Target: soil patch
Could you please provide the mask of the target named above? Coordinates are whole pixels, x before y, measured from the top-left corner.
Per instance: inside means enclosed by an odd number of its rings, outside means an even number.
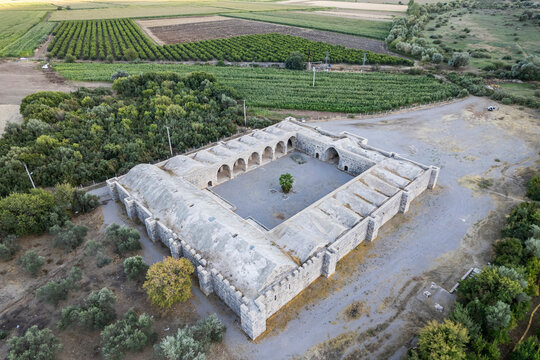
[[[341,45],[349,48],[369,50],[376,53],[396,55],[387,50],[383,41],[342,34],[323,31],[300,28],[295,27],[248,20],[238,19],[199,21],[205,19],[199,17],[197,21],[192,23],[186,23],[182,22],[174,24],[170,24],[173,19],[163,19],[163,25],[159,25],[161,20],[154,20],[150,23],[152,26],[145,25],[141,20],[139,23],[146,33],[159,43],[166,44],[173,44],[232,37],[237,36],[246,35],[276,33],[302,37],[309,40],[325,42],[336,45]]]

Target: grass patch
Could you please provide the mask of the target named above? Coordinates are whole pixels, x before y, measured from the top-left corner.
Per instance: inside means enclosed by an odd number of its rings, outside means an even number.
[[[503,83],[499,86],[506,92],[516,96],[531,97],[535,97],[535,91],[540,88],[538,85],[531,83]]]
[[[265,12],[255,13],[225,14],[230,17],[273,23],[334,32],[360,36],[382,40],[388,35],[392,24],[388,22],[374,21],[361,19],[345,18],[333,16],[322,15],[310,12]]]
[[[45,11],[2,11],[0,14],[0,51],[15,41],[29,30],[29,29],[42,20],[46,13]]]
[[[431,46],[438,46],[444,50],[443,54],[448,57],[455,51],[467,51],[472,54],[470,63],[473,67],[482,68],[489,64],[499,61],[507,65],[511,65],[531,54],[539,55],[538,44],[538,27],[530,20],[521,22],[516,18],[525,10],[517,9],[494,10],[490,9],[477,9],[472,12],[463,14],[464,10],[456,10],[437,16],[426,25],[425,38]],[[465,28],[470,29],[468,33],[464,31]]]
[[[64,63],[55,65],[56,70],[67,79],[82,81],[111,81],[111,75],[121,68],[131,74],[152,71],[171,71],[179,73],[202,71],[214,74],[220,82],[236,89],[241,97],[246,99],[247,107],[327,111],[353,113],[365,113],[389,110],[410,105],[443,100],[456,96],[459,91],[457,86],[443,83],[431,77],[401,74],[379,73],[317,73],[316,86],[312,87],[312,76],[311,72],[265,68],[218,67],[201,65],[159,64],[98,64],[80,63],[70,64]]]
[[[56,25],[54,22],[43,22],[37,24],[22,36],[7,46],[0,52],[0,56],[11,57],[20,56],[25,57],[32,56],[34,51],[39,45],[45,41]]]

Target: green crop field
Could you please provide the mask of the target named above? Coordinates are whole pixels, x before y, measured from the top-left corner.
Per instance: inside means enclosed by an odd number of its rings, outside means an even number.
[[[33,55],[33,51],[42,43],[46,40],[48,36],[57,24],[50,22],[43,22],[37,24],[22,36],[0,51],[0,56],[13,57],[19,56],[26,57]]]
[[[103,59],[111,57],[117,60],[126,58],[126,51],[131,48],[136,51],[140,59],[149,60],[195,60],[206,61],[214,59],[222,59],[230,61],[247,61],[284,62],[291,53],[297,51],[306,54],[311,51],[312,61],[322,61],[327,52],[334,63],[362,63],[364,53],[367,53],[367,62],[382,64],[410,64],[409,60],[401,58],[354,49],[349,49],[342,46],[312,41],[302,38],[288,35],[272,34],[238,36],[226,39],[207,40],[183,44],[159,46],[142,33],[139,27],[130,19],[115,19],[111,20],[75,21],[63,22],[55,32],[55,36],[48,48],[51,56],[62,58],[69,54],[81,59]]]
[[[29,29],[42,20],[46,13],[45,11],[0,11],[0,51],[15,41],[29,30]]]
[[[137,18],[206,15],[231,12],[284,10],[295,9],[308,9],[312,7],[306,6],[284,5],[271,2],[217,1],[201,1],[197,2],[189,1],[157,1],[155,2],[131,2],[107,3],[111,6],[99,8],[83,8],[70,10],[57,11],[52,14],[51,21],[75,20],[111,19],[118,18]]]
[[[71,64],[64,63],[55,65],[55,69],[63,76],[70,80],[87,81],[110,81],[112,74],[121,69],[131,74],[153,71],[171,71],[179,73],[202,71],[214,74],[220,82],[236,89],[241,97],[246,99],[248,106],[281,109],[313,110],[355,113],[368,113],[388,110],[410,105],[445,100],[456,96],[459,91],[457,86],[440,82],[433,77],[383,73],[328,73],[324,72],[316,74],[316,85],[312,88],[312,76],[311,72],[264,68],[221,67],[198,65],[165,64],[161,65],[147,64],[99,64],[79,63]]]
[[[374,21],[333,16],[316,14],[311,12],[282,11],[280,12],[268,12],[246,13],[225,14],[225,16],[259,21],[308,28],[313,29],[329,31],[384,40],[390,31],[391,26],[391,22]]]

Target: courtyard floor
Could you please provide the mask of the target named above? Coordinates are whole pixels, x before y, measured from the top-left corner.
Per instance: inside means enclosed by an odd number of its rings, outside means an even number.
[[[214,192],[236,207],[236,213],[244,218],[251,217],[268,229],[273,228],[352,179],[353,176],[338,169],[335,164],[324,162],[310,157],[297,151],[293,151],[280,158],[212,188]],[[283,193],[279,184],[279,176],[285,173],[290,173],[294,179],[293,190],[287,194]],[[301,157],[306,163],[295,162],[291,156],[295,158]]]

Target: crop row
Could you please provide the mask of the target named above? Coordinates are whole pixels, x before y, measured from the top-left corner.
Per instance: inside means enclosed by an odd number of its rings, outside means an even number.
[[[132,48],[139,59],[152,61],[157,60],[180,61],[186,60],[205,61],[216,59],[235,62],[244,61],[271,62],[283,62],[293,52],[299,52],[305,55],[310,54],[312,61],[323,61],[328,53],[331,63],[344,63],[361,64],[365,53],[368,64],[410,64],[409,60],[362,50],[346,48],[342,46],[308,40],[300,37],[277,34],[265,34],[240,36],[224,39],[207,40],[180,44],[159,46],[142,33],[139,27],[130,19],[72,21],[62,22],[55,32],[55,37],[48,47],[49,54],[54,57],[64,58],[68,53],[80,59],[102,60],[107,58],[118,60],[130,60],[125,51]]]
[[[432,77],[403,74],[394,74],[373,72],[364,74],[336,72],[323,72],[316,74],[315,87],[312,87],[312,74],[304,71],[300,71],[266,68],[222,67],[198,65],[162,64],[158,70],[184,73],[202,71],[214,74],[220,83],[232,87],[237,90],[240,97],[246,100],[248,106],[256,106],[268,108],[363,113],[384,111],[411,105],[445,100],[457,96],[460,90],[458,86],[444,83]],[[119,64],[91,63],[83,63],[67,64],[56,64],[56,70],[67,79],[79,81],[110,81],[112,74],[119,70]],[[142,64],[123,64],[121,69],[132,75],[157,70],[154,64],[140,63]]]

